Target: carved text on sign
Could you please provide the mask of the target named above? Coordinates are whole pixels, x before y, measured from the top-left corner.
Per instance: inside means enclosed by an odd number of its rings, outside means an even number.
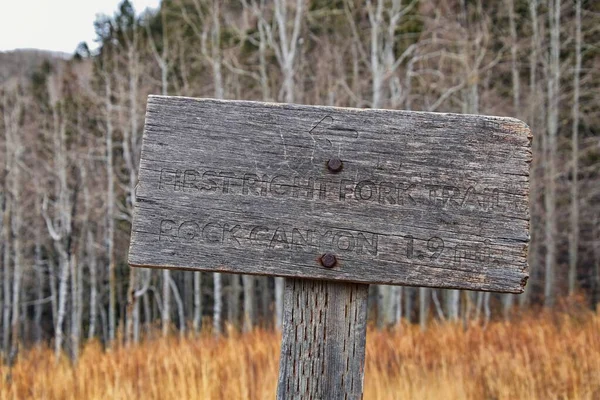
[[[213,221],[208,222],[196,221],[177,221],[163,218],[160,222],[159,233],[159,241],[201,242],[210,245],[227,245],[237,247],[245,246],[258,248],[279,249],[293,251],[319,251],[325,249],[334,249],[344,253],[377,255],[378,245],[378,237],[377,233],[371,233],[341,229],[310,229],[293,227],[287,228],[279,226],[251,225]]]
[[[510,200],[516,195],[510,193],[501,193],[498,188],[468,186],[462,188],[448,184],[426,184],[408,181],[398,183],[369,179],[355,180],[342,178],[320,177],[277,174],[273,175],[250,173],[236,173],[228,171],[162,168],[157,188],[174,191],[255,196],[270,197],[282,197],[314,201],[325,200],[374,202],[383,205],[413,206],[418,204],[452,209],[465,207],[483,210],[519,207]],[[504,205],[500,200],[501,196],[507,197]]]

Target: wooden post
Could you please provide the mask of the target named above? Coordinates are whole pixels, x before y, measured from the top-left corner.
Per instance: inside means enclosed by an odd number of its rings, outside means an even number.
[[[278,384],[277,399],[360,399],[362,395],[364,370],[368,284],[338,283],[329,281],[287,278],[285,282],[285,291],[279,378]]]

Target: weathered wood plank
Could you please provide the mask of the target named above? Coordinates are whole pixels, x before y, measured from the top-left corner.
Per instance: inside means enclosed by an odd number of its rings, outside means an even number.
[[[368,284],[341,283],[316,280],[290,278],[285,281],[284,313],[277,399],[362,399],[364,369]]]
[[[527,276],[529,165],[531,158],[530,129],[522,122],[511,118],[382,110],[372,110],[153,96],[149,97],[129,258],[130,265],[311,278],[364,283],[379,283],[514,292],[522,292]],[[318,259],[326,251],[336,255],[338,262],[334,268],[323,268]],[[341,172],[329,172],[326,161],[336,158],[344,162]]]

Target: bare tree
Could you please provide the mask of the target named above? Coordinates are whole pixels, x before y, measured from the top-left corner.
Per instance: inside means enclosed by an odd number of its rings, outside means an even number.
[[[255,299],[254,292],[255,278],[250,275],[242,275],[243,282],[244,300],[244,310],[243,327],[243,331],[247,332],[251,331],[254,325],[255,321],[255,310],[254,305]]]
[[[415,49],[415,45],[409,46],[399,57],[395,57],[396,32],[401,19],[416,5],[417,1],[412,1],[403,7],[401,0],[393,0],[390,7],[386,8],[384,0],[377,0],[375,6],[371,0],[367,0],[366,7],[370,24],[370,60],[369,65],[372,81],[372,108],[382,108],[384,95],[383,89],[386,79],[390,84],[390,96],[393,106],[399,105],[401,101],[400,91],[401,93],[400,81],[395,73],[398,68]],[[384,19],[384,14],[387,10],[388,17]]]
[[[295,66],[297,62],[299,40],[304,12],[304,6],[305,0],[297,0],[294,7],[295,13],[291,30],[288,26],[288,14],[289,8],[286,0],[274,0],[274,9],[277,32],[277,36],[267,24],[263,24],[268,41],[275,54],[278,63],[283,75],[283,84],[280,96],[286,103],[292,103],[296,100],[295,91]],[[278,285],[282,285],[281,279]]]
[[[127,103],[126,107],[128,111],[128,124],[123,124],[123,138],[122,142],[123,156],[128,174],[126,188],[127,194],[125,219],[130,222],[136,197],[137,173],[139,156],[141,151],[139,136],[139,117],[138,105],[140,73],[141,75],[139,34],[137,27],[126,25],[124,29],[124,41],[127,54],[126,60],[127,94],[123,96]],[[147,292],[152,271],[141,272],[137,269],[130,267],[127,310],[126,333],[126,341],[137,343],[139,338],[140,312],[139,299]],[[150,35],[149,40],[152,46],[153,53],[156,59],[158,53],[153,39]],[[137,281],[140,274],[144,280],[141,284]],[[162,63],[158,61],[161,68],[161,78],[163,73]],[[157,60],[163,60],[159,56]]]
[[[12,289],[6,285],[7,279],[10,275],[8,271],[8,260],[6,261],[5,280],[5,293],[4,300],[5,312],[4,316],[6,323],[8,319],[8,307],[11,306],[10,315],[11,319],[10,326],[11,334],[10,348],[7,355],[8,364],[12,365],[17,353],[20,339],[20,306],[21,286],[24,265],[23,242],[23,227],[24,223],[22,189],[22,168],[24,148],[21,137],[22,133],[19,123],[24,104],[24,100],[18,84],[9,94],[5,93],[3,97],[3,116],[6,139],[7,174],[5,178],[11,183],[7,187],[11,199],[12,209],[3,222],[6,228],[4,238],[8,242],[4,245],[9,248],[8,243],[12,240],[13,262]],[[4,336],[5,352],[7,349],[9,335],[7,329],[9,324],[5,324]],[[7,253],[6,259],[10,257]],[[12,292],[12,299],[9,297]]]
[[[516,116],[520,116],[520,86],[518,62],[518,40],[515,19],[514,4],[514,0],[506,0],[507,10],[508,8],[509,24],[509,28],[511,41],[510,45],[511,53],[512,91],[513,97],[513,109]],[[509,312],[513,305],[514,299],[514,295],[510,294],[505,294],[503,297],[503,309],[505,318],[507,318]]]
[[[170,66],[169,61],[169,57],[170,43],[168,39],[167,28],[167,23],[166,12],[161,8],[160,16],[162,29],[161,41],[161,51],[159,52],[158,47],[151,32],[148,24],[146,24],[148,35],[150,48],[155,60],[159,67],[161,72],[161,94],[167,96],[169,84],[168,81],[168,74]],[[171,303],[171,275],[169,269],[164,269],[162,272],[162,312],[161,311],[162,333],[165,337],[169,332],[171,320],[171,313],[170,309]]]
[[[193,327],[194,333],[198,334],[200,332],[202,320],[202,299],[201,290],[202,280],[202,276],[201,272],[194,272],[193,277],[193,299],[194,303],[193,320]]]
[[[540,42],[539,41],[538,12],[538,0],[529,0],[528,3],[533,34],[531,40],[531,50],[529,60],[530,73],[529,80],[529,116],[528,121],[535,137],[537,131],[538,109],[543,106],[538,103],[537,67]],[[531,194],[530,211],[531,220],[535,218],[539,215],[537,204],[540,192],[539,180],[541,180],[538,173],[539,165],[538,157],[534,157],[532,164]],[[539,263],[539,231],[537,224],[533,223],[531,229],[531,241],[529,255],[530,274],[534,281]],[[520,297],[519,302],[521,306],[525,305],[529,300],[532,285],[531,283],[525,287],[525,291]],[[541,142],[544,140],[542,135],[539,139],[534,138],[532,146],[534,154],[539,155],[541,152]]]
[[[8,104],[8,94],[5,90],[3,93],[3,125],[5,144],[5,162],[3,174],[3,178],[2,209],[3,213],[2,220],[2,226],[3,270],[3,280],[2,329],[2,350],[6,358],[9,352],[10,338],[11,293],[10,255],[11,253],[11,206],[9,178],[9,174],[12,166],[12,147],[10,139],[11,125],[10,114]]]
[[[579,107],[580,85],[580,77],[582,57],[581,52],[582,37],[581,30],[581,0],[576,0],[575,3],[575,64],[573,76],[572,135],[572,172],[571,195],[571,231],[569,251],[569,264],[568,287],[569,294],[571,295],[575,292],[577,281],[577,271],[579,236],[579,195],[578,191],[579,157]]]
[[[259,40],[259,62],[260,79],[263,97],[266,101],[270,96],[270,92],[267,75],[266,62],[266,44],[273,51],[283,78],[283,82],[278,97],[289,104],[297,100],[295,78],[297,61],[299,53],[300,36],[304,13],[305,0],[296,0],[295,7],[289,7],[286,0],[274,0],[274,13],[275,27],[271,26],[267,19],[267,9],[264,1],[254,2],[250,7],[246,1],[242,2],[247,8],[251,8],[253,13],[258,20]],[[283,296],[284,278],[275,277],[275,323],[277,330],[281,328],[283,309]],[[290,8],[295,10],[293,21],[290,28],[288,13]],[[251,286],[252,278],[247,278],[246,283]],[[246,290],[246,294],[251,292],[249,286]]]
[[[546,249],[544,302],[545,306],[552,306],[555,301],[555,279],[557,256],[556,194],[556,183],[557,169],[556,162],[559,102],[560,58],[560,0],[549,0],[548,14],[550,37],[548,67],[547,95],[548,101],[548,108],[547,121],[548,133],[546,154],[547,158],[547,178],[545,198],[546,212],[546,220],[545,235]]]
[[[224,92],[222,68],[221,29],[221,7],[218,1],[213,0],[209,10],[205,10],[198,0],[192,0],[195,14],[193,15],[188,11],[184,4],[181,4],[181,14],[184,20],[193,31],[201,44],[200,48],[202,57],[209,62],[213,73],[214,97],[218,99],[224,98]],[[222,331],[221,321],[223,308],[222,301],[223,282],[221,273],[213,273],[214,302],[213,315],[213,330],[216,335],[220,335]],[[194,286],[200,290],[200,284]],[[200,292],[195,295],[200,297]],[[210,34],[210,43],[208,39]]]
[[[417,5],[417,1],[410,1],[405,6],[401,0],[393,0],[389,6],[385,0],[378,0],[374,3],[370,0],[365,1],[369,24],[369,36],[367,40],[363,40],[355,19],[356,10],[354,2],[348,0],[343,3],[346,18],[350,26],[354,41],[353,46],[355,63],[360,59],[369,69],[372,85],[371,108],[382,108],[386,97],[385,86],[387,82],[389,92],[390,104],[394,109],[402,104],[406,96],[403,92],[402,84],[397,72],[402,63],[414,54],[417,46],[413,44],[407,47],[400,55],[396,57],[396,33],[403,18],[408,13]],[[401,305],[394,303],[400,299],[399,288],[388,286],[378,286],[377,306],[378,314],[378,326],[382,326],[396,323],[397,310],[401,310]],[[357,66],[354,71],[359,71]]]
[[[106,204],[107,209],[106,218],[105,242],[107,247],[109,286],[108,332],[108,338],[111,343],[116,338],[116,297],[117,293],[116,282],[114,242],[115,240],[115,214],[114,210],[115,198],[115,180],[113,154],[113,102],[112,104],[113,89],[112,78],[109,70],[109,66],[105,65],[104,77],[104,84],[105,96],[104,100],[105,124],[105,159],[107,179]],[[111,60],[104,60],[108,64]]]
[[[55,328],[55,356],[58,361],[60,357],[64,338],[64,329],[63,325],[65,320],[68,296],[68,283],[70,271],[73,209],[72,194],[68,182],[69,163],[68,158],[66,124],[64,104],[61,98],[62,86],[60,81],[63,76],[57,76],[49,81],[48,90],[50,100],[52,116],[52,131],[54,163],[53,168],[56,174],[53,210],[53,217],[49,214],[48,207],[49,199],[45,195],[42,207],[42,211],[50,237],[59,256],[59,262],[58,301]]]

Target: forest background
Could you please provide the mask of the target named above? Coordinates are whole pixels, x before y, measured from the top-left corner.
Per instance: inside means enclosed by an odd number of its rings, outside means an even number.
[[[138,15],[127,0],[111,15],[96,20],[97,49],[83,43],[70,55],[24,50],[0,54],[0,200],[1,220],[0,345],[5,365],[13,366],[24,350],[40,344],[51,346],[57,359],[65,355],[76,364],[85,343],[92,341],[107,349],[169,335],[192,336],[202,331],[225,336],[256,330],[275,332],[281,323],[282,283],[275,278],[179,271],[130,269],[126,264],[147,94],[304,103],[309,104],[514,116],[527,122],[533,131],[530,205],[530,278],[524,295],[510,295],[424,288],[371,286],[369,313],[373,328],[385,330],[415,324],[421,330],[444,323],[481,326],[544,309],[574,307],[595,310],[600,302],[600,2],[579,0],[430,0],[272,0],[163,0],[159,9]]]

